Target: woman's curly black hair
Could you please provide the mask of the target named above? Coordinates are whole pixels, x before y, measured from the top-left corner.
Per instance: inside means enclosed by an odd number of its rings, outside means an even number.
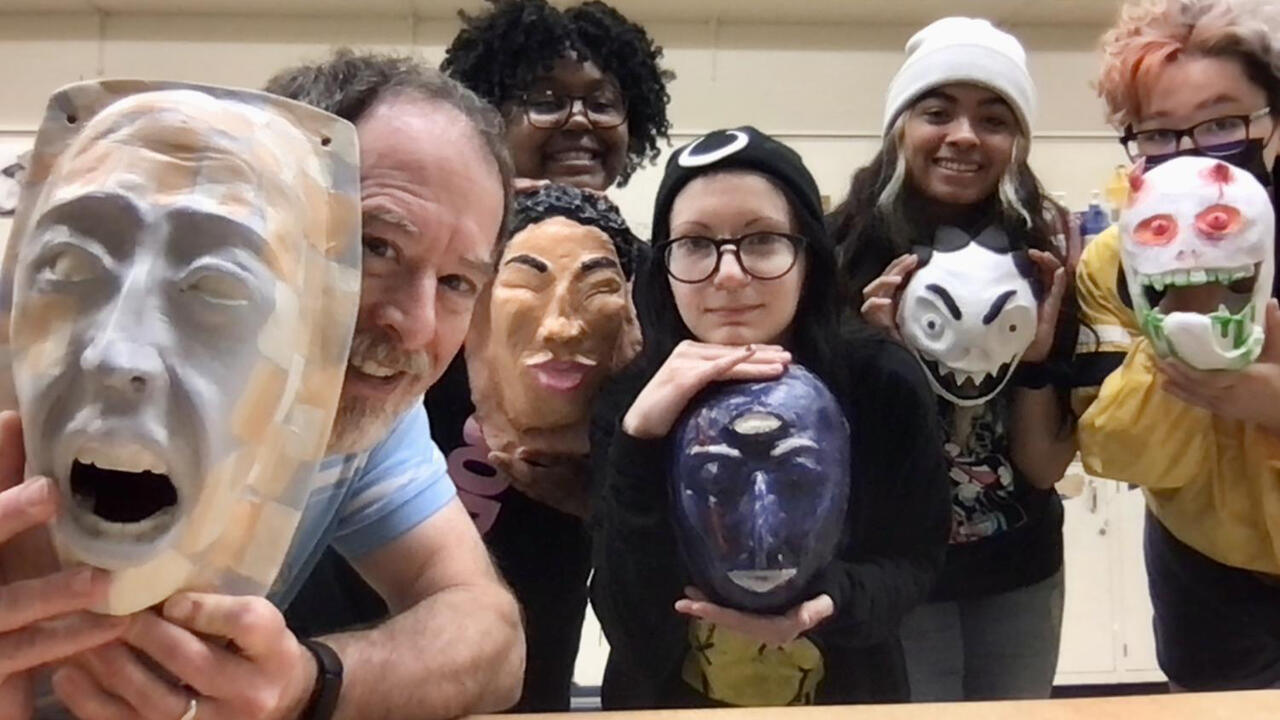
[[[514,236],[524,228],[552,217],[564,217],[582,225],[596,228],[608,235],[612,242],[625,278],[631,279],[643,244],[632,232],[615,204],[602,194],[562,184],[551,183],[540,186],[536,191],[516,194],[514,204],[510,236]]]
[[[633,23],[608,4],[593,0],[560,11],[543,0],[487,0],[492,6],[487,12],[475,15],[458,12],[464,25],[447,50],[440,69],[499,108],[530,88],[539,78],[550,72],[555,62],[571,53],[585,61],[590,61],[616,80],[626,101],[629,132],[628,156],[617,183],[623,186],[634,171],[647,162],[654,162],[659,156],[658,140],[666,138],[670,128],[667,112],[670,96],[666,86],[676,75],[660,66],[663,50],[654,43],[642,26]]]

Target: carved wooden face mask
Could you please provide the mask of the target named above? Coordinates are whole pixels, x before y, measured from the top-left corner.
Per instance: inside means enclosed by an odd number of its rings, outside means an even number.
[[[1131,177],[1132,194],[1120,221],[1124,273],[1139,326],[1159,356],[1173,356],[1195,368],[1206,370],[1235,370],[1255,361],[1264,343],[1264,307],[1271,293],[1274,271],[1275,214],[1266,189],[1250,173],[1212,158],[1189,156],[1172,159],[1145,173],[1140,165]]]
[[[4,347],[12,358],[12,394],[22,416],[29,474],[52,477],[63,500],[51,532],[63,562],[90,564],[113,572],[107,613],[129,613],[149,606],[186,587],[258,595],[270,588],[287,550],[330,434],[360,293],[357,149],[353,126],[328,113],[262,93],[173,83],[103,81],[71,85],[52,96],[37,141],[3,266]]]
[[[600,229],[563,216],[551,216],[518,230],[502,251],[495,277],[477,306],[466,347],[473,397],[486,440],[492,449],[508,451],[518,446],[550,452],[580,454],[587,452],[585,428],[594,396],[604,379],[627,363],[639,348],[639,330],[624,268],[610,236]]]
[[[971,406],[986,402],[1003,388],[1036,333],[1037,303],[1031,282],[1031,262],[1024,252],[1011,252],[1006,234],[993,226],[972,240],[964,231],[951,227],[939,228],[933,247],[916,249],[922,260],[903,291],[898,312],[898,326],[907,345],[922,365],[935,392],[956,405]]]

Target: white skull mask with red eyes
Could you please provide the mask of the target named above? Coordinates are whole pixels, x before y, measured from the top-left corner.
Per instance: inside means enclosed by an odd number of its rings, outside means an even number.
[[[1263,344],[1265,305],[1271,293],[1274,271],[1275,214],[1268,193],[1251,174],[1212,158],[1188,156],[1175,158],[1144,174],[1140,165],[1131,176],[1132,196],[1120,220],[1123,269],[1139,325],[1160,357],[1173,356],[1195,368],[1206,370],[1240,369],[1256,359]]]

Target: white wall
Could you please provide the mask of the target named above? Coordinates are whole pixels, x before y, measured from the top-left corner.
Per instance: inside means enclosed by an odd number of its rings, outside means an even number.
[[[667,22],[648,24],[679,79],[670,87],[674,145],[716,128],[750,123],[792,144],[805,158],[823,191],[835,204],[843,195],[852,171],[871,157],[877,148],[884,89],[901,60],[901,47],[916,27],[889,25],[775,25],[705,22]],[[371,17],[73,15],[0,15],[0,66],[10,69],[10,80],[0,102],[0,140],[26,139],[35,131],[47,94],[66,82],[104,76],[180,79],[256,87],[280,67],[320,56],[332,44],[414,52],[436,64],[456,29],[456,21]],[[1102,107],[1090,87],[1097,68],[1096,44],[1101,28],[1068,25],[1013,28],[1028,48],[1041,99],[1031,160],[1048,191],[1066,191],[1070,205],[1080,208],[1125,157],[1102,119]],[[652,198],[660,175],[660,166],[642,171],[615,197],[638,231],[648,231]]]

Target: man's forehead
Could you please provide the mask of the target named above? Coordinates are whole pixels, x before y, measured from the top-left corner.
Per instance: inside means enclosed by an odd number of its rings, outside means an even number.
[[[501,209],[504,202],[502,178],[497,162],[478,129],[461,111],[442,101],[402,95],[379,101],[356,122],[360,145],[361,181],[396,183],[428,199],[453,204],[460,195],[471,195],[470,202],[488,202]]]

